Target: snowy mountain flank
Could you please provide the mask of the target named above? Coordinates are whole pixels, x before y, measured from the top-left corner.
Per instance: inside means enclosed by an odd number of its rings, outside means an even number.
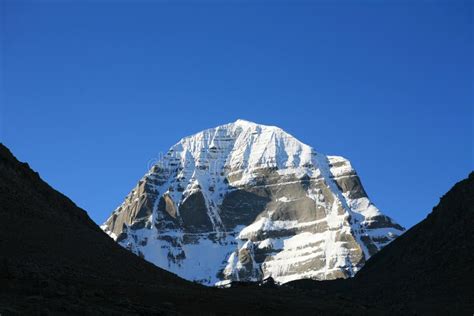
[[[337,156],[327,156],[302,143],[282,129],[241,120],[209,129],[183,139],[169,149],[166,155],[154,165],[101,227],[108,234],[122,246],[160,267],[175,273],[181,277],[208,285],[223,285],[232,281],[257,281],[271,277],[280,283],[305,278],[322,280],[351,277],[361,268],[367,259],[402,233],[404,229],[390,218],[382,214],[369,199],[355,171],[347,159]]]

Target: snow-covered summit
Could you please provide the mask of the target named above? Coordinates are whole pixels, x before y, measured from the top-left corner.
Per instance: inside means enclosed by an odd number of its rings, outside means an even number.
[[[188,137],[183,138],[180,142],[171,148],[172,151],[189,153],[196,161],[210,157],[215,159],[220,158],[225,158],[225,166],[232,169],[260,167],[264,166],[281,168],[302,166],[311,162],[312,149],[278,127],[262,125],[240,119],[235,122],[208,129]],[[212,157],[212,151],[217,153],[219,157]]]
[[[242,119],[180,139],[167,153],[142,179],[102,227],[120,244],[148,260],[185,278],[208,284],[214,284],[234,280],[258,280],[271,276],[279,282],[308,277],[322,279],[352,276],[362,266],[366,259],[401,233],[404,229],[381,213],[369,200],[356,173],[347,159],[337,156],[327,156],[319,153],[278,127],[258,124]]]

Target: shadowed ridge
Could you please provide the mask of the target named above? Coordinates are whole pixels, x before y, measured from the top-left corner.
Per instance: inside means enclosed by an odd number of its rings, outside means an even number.
[[[459,182],[447,193],[441,198],[439,203],[425,219],[413,227],[369,260],[364,268],[355,276],[354,283],[356,287],[365,288],[364,292],[371,293],[374,299],[382,298],[386,302],[397,302],[401,308],[405,306],[422,313],[469,314],[474,310],[474,175],[472,171],[468,178]]]
[[[45,307],[66,312],[95,312],[102,311],[108,313],[115,311],[127,312],[128,310],[143,311],[151,310],[156,312],[174,308],[157,302],[150,306],[153,301],[139,296],[144,286],[150,294],[166,296],[165,291],[172,296],[177,294],[184,286],[191,290],[198,287],[156,267],[116,245],[89,217],[86,212],[78,207],[69,199],[42,181],[38,174],[30,169],[28,164],[19,162],[4,145],[0,143],[0,214],[2,218],[0,222],[0,297],[0,307],[13,306],[6,312],[41,312]],[[115,304],[114,300],[125,300],[126,297],[144,305],[139,307],[134,307],[129,303]],[[93,297],[105,299],[98,307]]]
[[[474,262],[474,171],[467,178],[459,182],[441,198],[439,203],[426,218],[398,238],[383,251],[377,254],[367,262],[365,267],[356,276],[356,280],[364,281],[371,278],[376,274],[389,280],[400,274],[418,270],[426,274],[436,274],[438,278],[449,274],[453,277],[458,274],[458,281],[467,280],[463,276],[473,272]]]
[[[92,230],[101,231],[96,224],[92,221],[84,210],[80,208],[66,196],[54,189],[41,179],[38,173],[32,170],[28,163],[23,163],[17,160],[7,147],[0,143],[0,166],[3,178],[0,188],[2,195],[0,198],[5,198],[7,194],[18,194],[14,189],[18,184],[18,179],[22,179],[30,184],[35,190],[35,196],[38,198],[44,198],[46,202],[54,203],[58,203],[61,208],[61,212],[66,212],[71,219],[76,220],[86,225]],[[42,212],[41,216],[53,216],[57,215],[54,208],[46,208],[41,210]],[[35,212],[40,211],[28,207],[24,210]],[[27,201],[21,200],[16,200],[15,203],[24,203]],[[30,190],[26,185],[21,189]],[[3,204],[4,208],[9,203],[7,201],[3,201],[7,204]]]
[[[330,293],[346,295],[352,299],[361,303],[377,302],[389,314],[413,313],[420,314],[471,314],[474,309],[474,230],[474,173],[471,172],[468,178],[459,182],[441,198],[439,203],[425,219],[410,229],[368,260],[366,264],[352,279],[329,282],[316,282],[309,280],[290,282],[287,286],[308,291],[324,290]]]

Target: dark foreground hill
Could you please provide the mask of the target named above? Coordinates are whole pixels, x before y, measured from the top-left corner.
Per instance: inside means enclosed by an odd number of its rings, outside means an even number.
[[[474,171],[468,178],[457,183],[440,201],[427,218],[413,227],[371,258],[356,276],[352,279],[329,282],[316,282],[308,280],[296,281],[286,285],[293,288],[305,289],[309,291],[317,289],[326,293],[338,293],[362,304],[375,302],[387,312],[398,313],[469,315],[474,314]]]
[[[399,238],[384,251],[373,257],[360,272],[354,280],[357,287],[365,285],[375,298],[423,312],[435,313],[453,313],[457,311],[472,315],[474,311],[474,172],[468,178],[458,183],[443,197],[427,218],[415,226]]]
[[[474,310],[473,298],[473,220],[474,174],[459,183],[441,199],[440,203],[428,217],[370,259],[354,279],[320,282],[306,280],[293,282],[282,287],[241,284],[230,289],[207,288],[183,280],[150,264],[120,247],[94,224],[87,214],[66,197],[49,186],[27,164],[18,162],[5,146],[0,146],[0,314],[121,314],[165,314],[238,315],[275,314],[328,315],[340,314],[353,315],[378,314],[438,314],[471,315]]]

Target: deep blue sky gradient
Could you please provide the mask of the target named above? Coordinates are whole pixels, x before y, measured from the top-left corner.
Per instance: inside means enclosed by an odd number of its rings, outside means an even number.
[[[473,2],[449,1],[444,2],[404,1],[379,4],[374,1],[294,3],[276,2],[231,2],[224,5],[197,1],[172,5],[167,3],[102,1],[41,2],[1,1],[1,76],[0,141],[6,144],[20,160],[27,161],[43,178],[86,210],[97,223],[102,223],[147,170],[149,162],[184,136],[240,118],[280,127],[320,152],[348,157],[359,174],[370,197],[382,211],[408,227],[423,219],[446,191],[473,169]]]

